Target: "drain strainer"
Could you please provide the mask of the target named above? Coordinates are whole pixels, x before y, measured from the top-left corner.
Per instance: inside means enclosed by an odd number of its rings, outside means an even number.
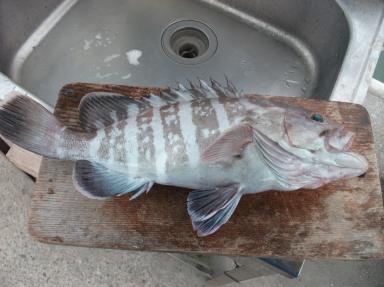
[[[166,27],[162,34],[161,41],[162,49],[168,57],[177,62],[182,64],[193,65],[201,63],[206,61],[213,56],[217,49],[218,44],[216,36],[212,29],[203,23],[195,20],[181,20],[176,22],[175,22]]]

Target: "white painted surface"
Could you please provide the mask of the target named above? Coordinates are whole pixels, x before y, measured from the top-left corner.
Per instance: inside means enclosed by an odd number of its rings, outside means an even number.
[[[369,88],[369,93],[379,97],[382,97],[384,100],[384,83],[381,82],[375,79],[372,79],[371,82],[371,84]]]

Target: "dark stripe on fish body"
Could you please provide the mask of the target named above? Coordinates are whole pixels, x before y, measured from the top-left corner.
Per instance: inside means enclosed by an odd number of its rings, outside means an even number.
[[[216,112],[211,103],[211,99],[199,99],[191,102],[192,116],[192,120],[196,127],[196,136],[197,142],[199,146],[200,153],[202,153],[208,145],[212,143],[215,138],[219,135],[219,126],[217,117]]]
[[[111,130],[115,127],[112,126],[111,126],[104,128],[105,135],[104,136],[101,140],[100,143],[97,153],[98,156],[101,160],[108,161],[112,155],[111,152],[110,152],[113,147],[111,147],[111,138],[113,131]]]
[[[246,110],[244,106],[240,101],[238,98],[220,97],[219,96],[218,102],[223,106],[227,116],[229,123],[229,124],[233,124],[238,117],[242,115],[245,111]]]
[[[115,124],[115,128],[116,127],[114,132],[116,133],[115,140],[115,146],[113,150],[114,152],[114,160],[122,164],[127,165],[127,153],[125,135],[125,129],[127,125],[127,120],[123,120]]]

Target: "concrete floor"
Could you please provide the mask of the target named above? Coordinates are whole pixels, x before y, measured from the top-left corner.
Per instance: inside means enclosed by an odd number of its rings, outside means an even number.
[[[165,254],[82,248],[48,245],[42,244],[31,240],[26,230],[28,209],[34,184],[29,177],[12,166],[0,152],[0,170],[1,178],[0,187],[2,199],[0,201],[0,287],[33,286],[43,287],[48,286],[103,286],[107,287],[124,286],[203,286],[205,277]],[[384,286],[384,261],[314,262],[307,261],[299,279],[288,279],[280,275],[272,275],[250,280],[240,284],[244,286],[309,286],[314,287],[321,286],[363,286],[367,287]],[[381,109],[384,105],[384,99],[370,94],[366,100],[365,105],[370,113],[373,123],[377,148],[381,170],[381,179],[384,184],[384,114]],[[240,286],[236,283],[228,286]]]

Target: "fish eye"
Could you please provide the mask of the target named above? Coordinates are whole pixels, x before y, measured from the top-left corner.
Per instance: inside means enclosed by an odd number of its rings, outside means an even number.
[[[320,123],[324,122],[324,119],[322,115],[318,114],[313,114],[311,117],[312,120],[318,122],[322,122]]]

